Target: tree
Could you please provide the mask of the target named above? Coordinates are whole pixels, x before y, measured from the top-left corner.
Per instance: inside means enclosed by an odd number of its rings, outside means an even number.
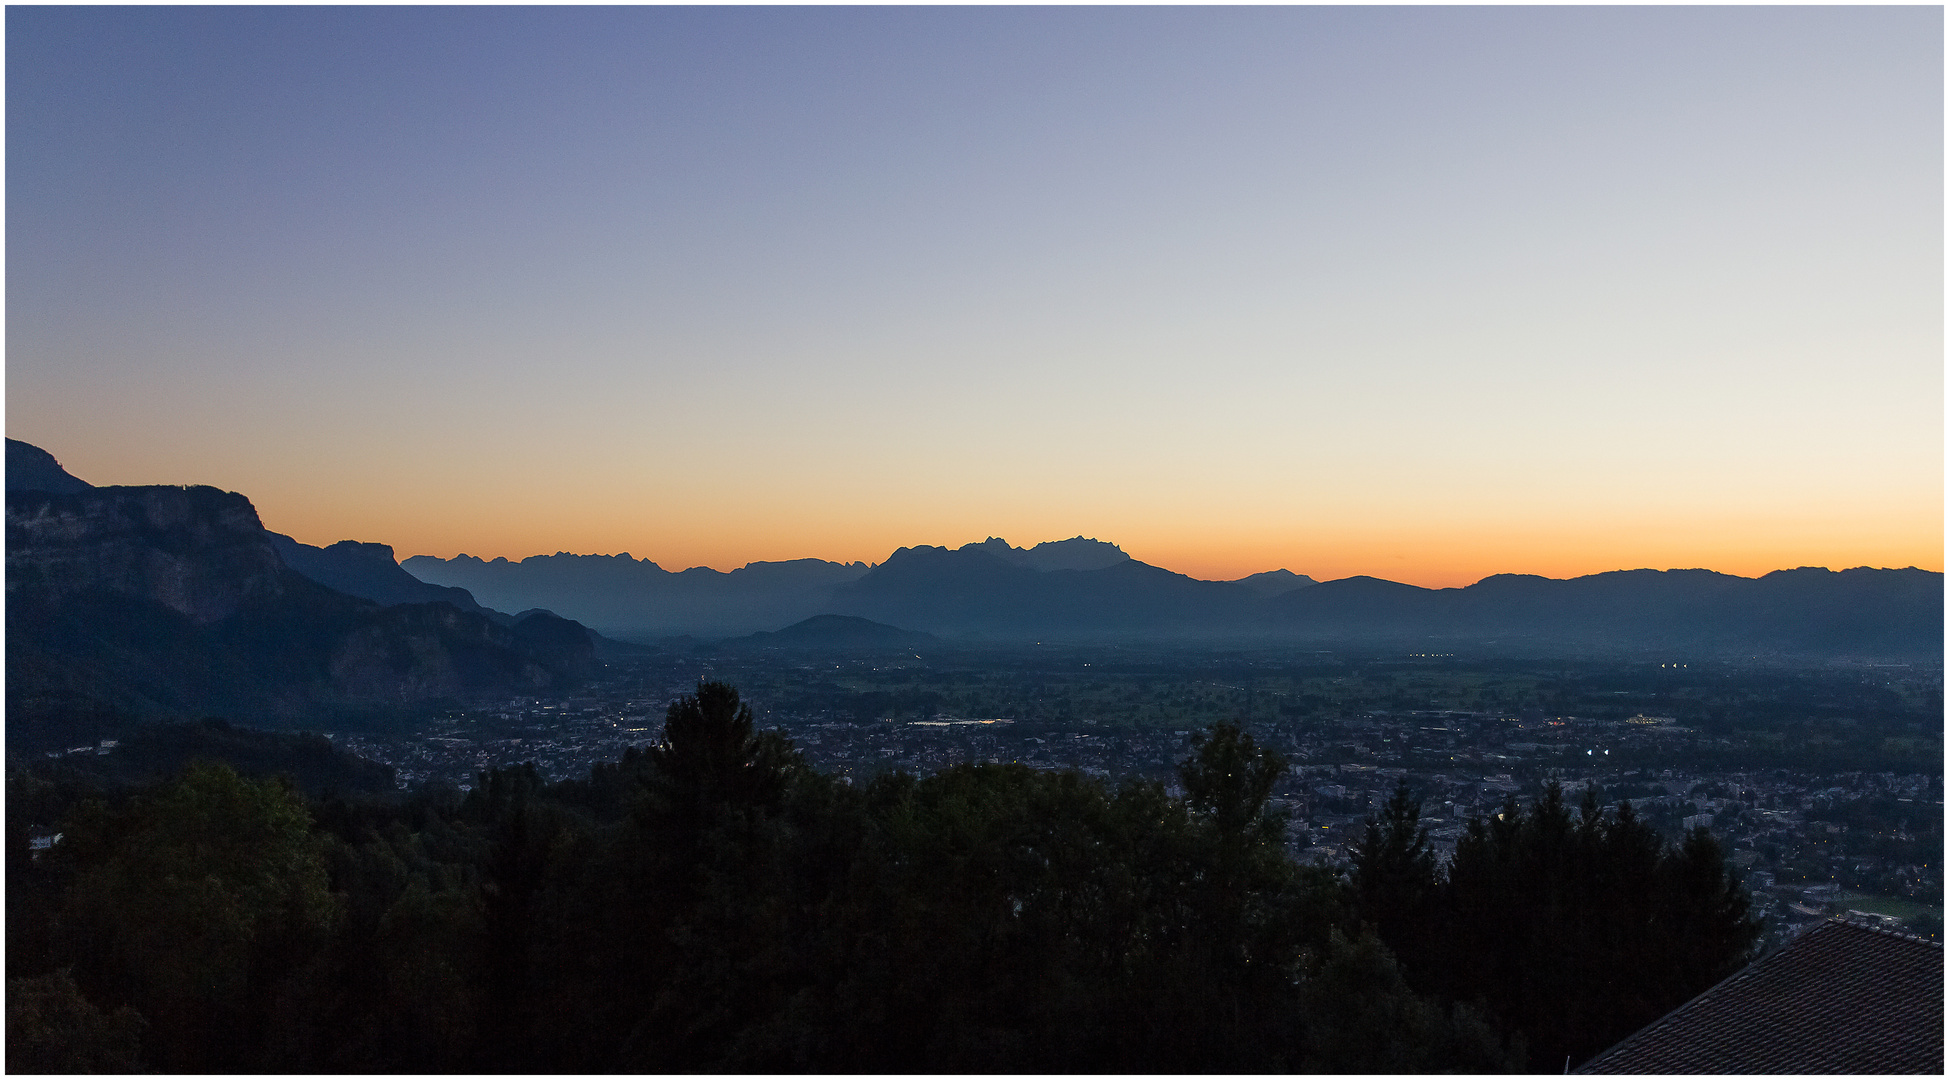
[[[320,988],[323,1037],[307,1047],[292,1047],[277,1070],[353,1073],[425,1073],[458,1071],[475,1063],[484,965],[483,891],[474,867],[454,860],[454,826],[423,800],[421,828],[413,832],[399,819],[355,830],[352,844],[336,837],[330,856],[333,890],[346,898],[329,978]],[[456,788],[448,808],[460,801]]]
[[[305,986],[304,972],[321,952],[338,911],[330,892],[321,841],[311,833],[309,814],[295,792],[278,781],[243,780],[229,766],[198,764],[150,798],[137,800],[122,814],[86,827],[77,850],[95,853],[69,893],[63,919],[79,945],[75,976],[85,994],[109,1008],[130,1005],[152,1025],[143,1039],[153,1061],[166,1070],[194,1072],[249,1070],[261,1066],[269,1029],[291,1016],[291,998]]]
[[[647,885],[637,907],[642,926],[658,928],[653,936],[637,939],[643,968],[668,973],[652,1004],[633,1029],[623,1056],[630,1071],[688,1071],[707,1067],[740,1025],[751,1021],[745,1002],[758,991],[750,971],[771,948],[765,929],[777,925],[773,868],[791,839],[777,819],[792,781],[803,771],[801,758],[779,732],[755,733],[753,713],[734,687],[718,681],[704,681],[669,706],[661,739],[649,752],[653,771],[635,816]]]
[[[1623,803],[1613,815],[1604,814],[1589,793],[1574,819],[1553,782],[1526,812],[1511,800],[1492,819],[1469,821],[1440,894],[1442,955],[1428,963],[1444,993],[1454,1000],[1484,1000],[1496,1018],[1528,1037],[1532,1065],[1551,1066],[1568,1057],[1574,1066],[1695,995],[1743,964],[1758,933],[1742,889],[1707,832],[1697,830],[1676,848],[1666,844]]]
[[[1284,831],[1282,821],[1265,815],[1271,790],[1288,765],[1278,752],[1257,747],[1252,737],[1235,726],[1221,722],[1192,739],[1193,756],[1178,766],[1188,806],[1208,817],[1221,837],[1233,840],[1258,839],[1278,840]]]
[[[84,997],[66,969],[36,978],[10,978],[7,985],[6,1018],[7,1068],[13,1073],[132,1073],[140,1070],[139,1049],[144,1022],[134,1009],[124,1006],[107,1015]]]
[[[1403,779],[1378,816],[1369,816],[1363,838],[1351,852],[1351,879],[1356,910],[1411,971],[1420,971],[1429,959],[1429,945],[1438,932],[1436,904],[1440,885],[1434,854],[1426,829],[1419,826],[1421,806]]]
[[[797,761],[788,744],[774,733],[755,735],[752,711],[733,686],[719,681],[700,681],[695,694],[681,697],[668,707],[662,738],[650,753],[655,766],[696,809],[718,804],[754,806],[775,804],[782,794],[787,771]]]
[[[1351,942],[1336,929],[1323,950],[1304,967],[1299,1010],[1304,1018],[1303,1053],[1288,1069],[1295,1072],[1393,1074],[1448,1072],[1520,1072],[1520,1053],[1505,1048],[1490,1027],[1465,1007],[1444,1008],[1412,991],[1388,952],[1370,932]]]

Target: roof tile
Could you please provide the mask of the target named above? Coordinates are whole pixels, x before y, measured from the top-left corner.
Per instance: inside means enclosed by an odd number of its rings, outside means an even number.
[[[1835,1074],[1940,1073],[1944,1072],[1943,946],[1939,943],[1835,918],[1801,934],[1583,1065],[1579,1073],[1774,1073]]]

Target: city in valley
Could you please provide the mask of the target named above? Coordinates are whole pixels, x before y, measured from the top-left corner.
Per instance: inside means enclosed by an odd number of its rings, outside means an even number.
[[[1438,854],[1450,855],[1469,818],[1496,814],[1511,798],[1526,806],[1554,782],[1574,808],[1588,795],[1606,810],[1624,803],[1670,838],[1703,824],[1719,838],[1775,934],[1835,914],[1855,913],[1926,934],[1940,934],[1942,903],[1941,669],[1915,665],[1834,665],[1812,669],[1753,662],[1470,660],[1453,656],[1238,653],[1059,647],[844,656],[681,646],[610,659],[601,678],[567,698],[518,697],[451,711],[410,732],[334,731],[337,746],[393,767],[399,787],[469,790],[483,771],[531,763],[550,782],[587,776],[591,766],[658,740],[667,703],[709,678],[737,684],[763,727],[782,731],[811,767],[853,779],[893,769],[922,774],[961,764],[1018,763],[1035,769],[1080,771],[1113,787],[1129,779],[1155,781],[1177,794],[1177,767],[1208,724],[1234,721],[1289,763],[1273,799],[1288,815],[1288,843],[1300,859],[1342,863],[1370,817],[1403,782],[1422,804],[1422,821]]]

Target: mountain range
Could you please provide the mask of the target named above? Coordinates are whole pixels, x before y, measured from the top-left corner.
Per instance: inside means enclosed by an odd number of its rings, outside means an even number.
[[[472,694],[566,688],[594,670],[596,649],[621,647],[587,628],[643,642],[685,634],[767,648],[895,648],[910,645],[1038,642],[1256,645],[1415,652],[1461,649],[1511,654],[1666,653],[1940,661],[1943,647],[1943,574],[1915,569],[1792,569],[1746,578],[1704,570],[1628,570],[1564,579],[1499,574],[1463,588],[1431,589],[1363,576],[1321,582],[1283,568],[1231,581],[1204,581],[1141,562],[1110,543],[1082,536],[1020,548],[994,537],[959,547],[903,546],[877,565],[808,559],[754,563],[726,573],[702,567],[673,572],[627,554],[397,560],[390,546],[348,540],[318,548],[264,529],[247,498],[205,487],[94,487],[70,475],[41,449],[7,440],[9,708],[28,712],[82,699],[150,712],[219,709],[291,717],[319,707],[400,705]]]
[[[1315,584],[1312,578],[1282,569],[1227,583],[1202,582],[1136,561],[1114,544],[1080,536],[1019,549],[995,537],[954,550],[934,547],[901,548],[879,566],[808,559],[754,563],[725,573],[702,566],[674,572],[625,553],[613,556],[560,553],[523,559],[413,556],[400,565],[421,581],[463,588],[483,603],[502,608],[542,607],[571,616],[614,637],[645,640],[681,635],[728,637],[768,630],[821,614],[853,614],[903,626],[961,636],[992,634],[1009,637],[1041,632],[1041,628],[1097,630],[1176,617],[1190,620],[1187,628],[1233,617],[1259,599]]]
[[[401,562],[404,571],[424,582],[465,589],[484,606],[506,610],[542,608],[572,617],[611,636],[643,640],[686,634],[721,637],[777,628],[822,612],[833,589],[867,574],[867,564],[804,559],[780,562],[757,562],[725,573],[704,566],[673,572],[629,554],[580,555],[563,552],[518,560],[485,560],[464,554],[448,560],[416,555]]]
[[[17,741],[43,732],[64,738],[88,723],[210,715],[269,722],[384,716],[405,709],[488,694],[560,692],[593,674],[597,640],[581,625],[541,611],[514,616],[484,611],[461,591],[426,585],[404,574],[378,545],[310,549],[265,530],[245,496],[204,486],[93,487],[67,473],[37,447],[7,440],[6,589],[8,735]],[[330,581],[328,585],[293,567],[281,550]]]
[[[1568,579],[1499,574],[1465,587],[1432,589],[1363,576],[1321,582],[1282,569],[1227,582],[1196,579],[1135,560],[1112,544],[1080,537],[1020,549],[993,537],[959,547],[902,547],[877,566],[820,562],[761,563],[727,573],[697,569],[674,573],[628,556],[545,555],[521,560],[413,557],[403,564],[416,578],[492,596],[504,606],[546,606],[614,634],[645,640],[661,635],[735,636],[824,614],[848,616],[964,642],[1036,641],[1279,644],[1308,647],[1427,651],[1456,648],[1514,654],[1683,652],[1687,654],[1940,659],[1942,652],[1943,574],[1915,569],[1801,567],[1749,578],[1698,569],[1616,571]]]

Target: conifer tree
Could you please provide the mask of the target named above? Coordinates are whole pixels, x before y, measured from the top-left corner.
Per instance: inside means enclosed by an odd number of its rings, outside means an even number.
[[[1428,945],[1438,930],[1433,924],[1439,884],[1434,852],[1426,829],[1419,825],[1421,806],[1403,779],[1378,815],[1367,818],[1364,836],[1351,853],[1351,878],[1356,908],[1361,917],[1413,972],[1421,970],[1428,960]]]

